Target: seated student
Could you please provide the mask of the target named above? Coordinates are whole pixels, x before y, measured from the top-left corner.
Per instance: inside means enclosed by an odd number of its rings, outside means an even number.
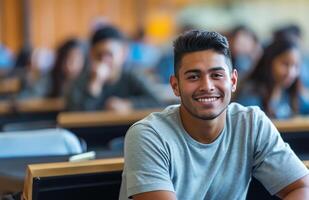
[[[262,49],[258,39],[256,35],[249,27],[242,25],[237,25],[230,31],[229,36],[229,40],[231,52],[233,66],[237,69],[240,80],[244,77],[251,71],[252,67],[252,66],[261,55]]]
[[[32,50],[25,62],[26,66],[24,66],[22,70],[18,73],[21,78],[21,90],[17,96],[17,99],[45,98],[50,90],[50,83],[49,70],[52,65],[54,57],[53,53],[50,49],[40,48]]]
[[[273,33],[273,38],[276,39],[284,38],[288,37],[296,41],[299,45],[302,52],[302,60],[300,68],[300,78],[305,87],[309,88],[309,57],[307,50],[309,50],[305,48],[303,44],[304,44],[301,27],[296,24],[288,24],[290,25],[285,25],[274,30]]]
[[[89,52],[90,56],[90,64],[89,73],[84,77],[71,89],[67,99],[68,110],[96,110],[101,109],[125,112],[134,109],[150,107],[158,107],[160,104],[156,97],[152,92],[152,89],[145,79],[130,71],[123,70],[126,57],[126,41],[122,33],[112,26],[105,26],[94,33],[91,39]]]
[[[181,104],[168,107],[164,111],[152,114],[135,124],[128,130],[125,140],[125,162],[120,196],[121,200],[132,198],[136,200],[176,200],[222,200],[245,200],[249,185],[252,176],[258,179],[268,190],[271,194],[275,194],[284,199],[309,199],[309,181],[308,170],[289,147],[285,144],[276,128],[261,110],[257,107],[245,107],[236,103],[230,103],[232,92],[236,91],[237,73],[232,67],[230,53],[226,38],[215,32],[192,30],[178,37],[174,43],[175,65],[175,75],[171,77],[170,83],[176,96],[181,97]]]
[[[304,44],[303,40],[301,27],[300,27],[296,24],[289,24],[291,25],[286,25],[277,29],[273,32],[273,38],[277,39],[280,38],[284,38],[288,37],[296,41],[299,45],[302,52],[302,59],[300,69],[300,78],[302,85],[300,89],[303,91],[301,91],[304,96],[308,96],[305,98],[309,99],[309,60],[308,49],[304,48],[303,44]],[[302,106],[302,114],[309,114],[309,103],[307,106],[306,104]]]
[[[0,71],[1,69],[0,73],[3,70],[7,70],[13,67],[13,55],[11,51],[7,47],[0,43]]]
[[[275,118],[288,118],[296,114],[303,114],[303,109],[309,105],[309,100],[302,93],[300,89],[301,87],[301,83],[299,79],[300,61],[300,51],[296,43],[292,40],[288,38],[282,38],[273,41],[265,50],[264,53],[252,72],[243,83],[236,98],[236,101],[244,105],[258,105],[265,111],[268,116]]]
[[[160,56],[160,52],[158,48],[155,45],[151,44],[147,36],[144,28],[140,27],[138,27],[136,33],[129,43],[129,51],[127,61],[128,65],[125,66],[128,67],[133,67],[135,68],[131,70],[141,70],[146,72],[144,73],[150,73],[151,70],[155,65],[157,63]]]
[[[76,38],[71,38],[66,41],[60,45],[56,52],[56,57],[54,65],[51,72],[51,89],[48,95],[50,97],[61,97],[67,95],[68,91],[72,86],[80,75],[85,64],[85,57],[84,52],[82,48],[82,44]]]

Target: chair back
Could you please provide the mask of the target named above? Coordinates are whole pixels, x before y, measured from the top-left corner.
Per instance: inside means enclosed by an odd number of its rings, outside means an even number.
[[[64,129],[56,128],[54,129],[44,129],[28,131],[4,132],[0,133],[0,158],[11,157],[39,156],[67,155],[83,153],[83,147],[80,141],[77,136],[70,132]]]
[[[124,163],[124,158],[111,158],[109,159],[103,159],[81,162],[72,162],[54,163],[36,164],[28,165],[24,184],[23,197],[24,200],[63,200],[72,199],[76,200],[93,199],[118,199],[121,182],[121,176]]]

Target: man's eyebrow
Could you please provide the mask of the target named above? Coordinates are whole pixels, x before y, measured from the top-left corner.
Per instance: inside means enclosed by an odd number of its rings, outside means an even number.
[[[220,71],[221,70],[225,71],[227,70],[223,67],[219,66],[217,67],[213,67],[208,70],[211,71]]]
[[[192,70],[188,70],[183,74],[194,73],[199,73],[202,71],[198,69],[190,69]]]

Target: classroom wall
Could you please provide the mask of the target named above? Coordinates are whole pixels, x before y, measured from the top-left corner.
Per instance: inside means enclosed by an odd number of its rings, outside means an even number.
[[[0,43],[1,43],[9,47],[14,50],[16,50],[20,48],[22,43],[22,26],[21,5],[21,1],[19,0],[0,0]]]
[[[133,35],[139,25],[146,25],[146,30],[153,38],[154,43],[160,43],[164,42],[172,36],[176,31],[176,26],[178,22],[192,21],[197,24],[207,28],[220,29],[230,27],[235,23],[242,22],[249,24],[261,36],[269,35],[271,27],[279,25],[284,22],[296,22],[301,25],[305,33],[305,40],[308,44],[308,37],[309,27],[306,23],[308,18],[307,9],[309,5],[309,1],[305,0],[274,0],[270,1],[266,0],[253,0],[249,1],[243,0],[0,0],[0,43],[4,43],[16,53],[21,46],[24,40],[24,29],[22,26],[25,20],[29,20],[29,39],[35,47],[46,47],[53,48],[69,36],[78,36],[85,40],[89,36],[91,27],[95,18],[103,16],[112,23],[116,25],[122,30],[129,35]],[[28,3],[29,7],[29,19],[24,19],[22,3]]]

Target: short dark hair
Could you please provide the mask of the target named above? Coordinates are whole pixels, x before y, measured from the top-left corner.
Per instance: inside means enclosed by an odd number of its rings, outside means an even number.
[[[112,39],[122,41],[126,41],[126,39],[125,37],[119,30],[112,26],[108,25],[107,25],[95,31],[91,38],[90,43],[92,47],[96,44],[100,42],[105,40]]]
[[[198,51],[209,50],[213,50],[218,53],[224,55],[226,58],[227,64],[229,67],[230,71],[232,71],[231,55],[227,38],[216,32],[211,32],[203,30],[190,30],[182,34],[175,40],[173,44],[174,48],[174,72],[175,76],[178,76],[180,65],[181,60],[185,54],[194,52]]]

